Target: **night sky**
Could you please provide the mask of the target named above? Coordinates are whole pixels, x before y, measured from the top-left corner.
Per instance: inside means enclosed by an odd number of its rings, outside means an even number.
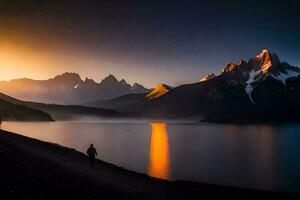
[[[153,87],[161,82],[175,86],[180,84],[198,81],[201,77],[209,72],[219,73],[220,69],[228,63],[255,56],[261,50],[266,48],[278,54],[280,58],[294,65],[300,66],[300,4],[296,1],[209,1],[205,2],[187,1],[109,1],[68,1],[0,0],[0,79],[6,79],[25,77],[40,79],[45,79],[67,71],[80,73],[83,79],[87,76],[98,81],[109,74],[113,74],[119,79],[124,78],[131,83],[139,82],[149,87]]]

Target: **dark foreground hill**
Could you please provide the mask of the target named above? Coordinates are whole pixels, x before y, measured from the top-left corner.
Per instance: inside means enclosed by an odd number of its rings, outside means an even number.
[[[9,121],[53,121],[52,117],[47,113],[40,110],[28,107],[24,105],[20,105],[9,102],[2,99],[0,99],[0,115],[2,120]]]
[[[299,199],[299,196],[295,194],[276,193],[211,185],[197,183],[179,182],[172,182],[156,179],[143,174],[138,174],[99,160],[96,161],[95,169],[90,171],[87,157],[81,153],[71,149],[56,145],[32,139],[4,131],[0,131],[0,156],[2,160],[0,167],[0,200],[13,199],[32,200],[41,199],[45,200],[60,199],[85,200],[104,199],[195,199],[217,200],[222,199],[241,200],[265,199],[280,200]]]
[[[48,104],[22,101],[9,96],[2,93],[0,93],[0,99],[16,106],[19,106],[19,108],[23,108],[26,107],[27,109],[34,110],[40,110],[40,112],[45,113],[49,113],[48,116],[52,116],[54,120],[65,120],[78,119],[84,117],[118,117],[121,115],[120,114],[113,110],[109,109],[105,109],[88,107],[84,106],[68,105],[64,105]]]

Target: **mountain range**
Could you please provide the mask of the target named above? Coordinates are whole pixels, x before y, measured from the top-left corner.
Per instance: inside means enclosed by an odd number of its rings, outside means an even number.
[[[300,69],[285,62],[281,62],[277,55],[265,49],[255,56],[247,61],[243,60],[237,63],[230,63],[221,69],[220,74],[216,75],[211,73],[201,79],[198,83],[182,85],[174,88],[168,87],[162,84],[158,86],[149,93],[127,95],[104,101],[97,101],[88,103],[84,105],[110,108],[125,112],[129,112],[136,116],[141,116],[155,118],[178,118],[195,117],[205,121],[232,122],[282,121],[299,121],[300,104],[298,103],[300,99]]]
[[[123,95],[135,93],[143,93],[151,91],[140,84],[136,83],[132,85],[129,84],[123,79],[119,81],[112,75],[110,75],[103,79],[100,83],[96,83],[94,80],[87,78],[83,81],[78,74],[74,73],[64,73],[53,78],[46,80],[34,80],[25,78],[21,79],[16,79],[8,81],[0,81],[0,91],[8,95],[22,100],[40,102],[60,104],[79,104],[95,100],[103,99],[101,100],[109,99]]]
[[[210,73],[202,78],[197,83],[181,85],[177,87],[172,87],[162,83],[150,90],[136,83],[132,87],[123,79],[119,81],[111,74],[99,83],[89,79],[82,80],[78,74],[72,73],[66,73],[49,80],[39,81],[27,79],[20,79],[0,82],[0,91],[5,93],[0,95],[0,112],[4,119],[18,119],[33,120],[37,119],[50,120],[70,119],[74,116],[121,117],[170,118],[194,118],[202,121],[219,122],[239,122],[243,123],[285,121],[300,121],[300,69],[285,62],[281,62],[277,55],[265,49],[255,56],[247,61],[243,60],[237,63],[232,62],[221,69],[219,74]],[[72,104],[82,104],[69,106],[21,101],[5,94],[24,99],[30,99],[36,102],[52,102]]]

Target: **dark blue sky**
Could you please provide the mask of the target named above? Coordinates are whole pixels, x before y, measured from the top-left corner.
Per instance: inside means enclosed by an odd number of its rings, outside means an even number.
[[[109,73],[115,74],[120,78],[125,78],[131,82],[138,81],[149,86],[162,82],[174,85],[193,82],[198,80],[205,74],[211,71],[218,73],[221,67],[232,61],[238,61],[243,58],[247,59],[265,48],[277,53],[281,59],[287,61],[291,64],[300,66],[300,25],[300,4],[296,1],[202,1],[113,1],[105,3],[98,1],[30,1],[10,1],[0,1],[0,26],[6,28],[0,30],[2,35],[10,35],[7,40],[12,40],[13,36],[18,39],[18,43],[28,48],[40,50],[59,57],[55,63],[57,65],[74,65],[68,67],[58,68],[70,71],[74,71],[99,80]],[[62,72],[53,67],[53,74]],[[80,56],[83,62],[76,62]],[[65,59],[59,63],[59,59]]]

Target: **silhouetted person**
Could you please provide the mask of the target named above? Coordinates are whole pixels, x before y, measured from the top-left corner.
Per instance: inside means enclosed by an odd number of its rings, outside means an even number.
[[[90,166],[92,170],[93,168],[94,163],[95,159],[96,154],[97,156],[97,152],[96,150],[93,146],[93,144],[91,144],[87,151],[87,155],[88,155],[90,162]]]

